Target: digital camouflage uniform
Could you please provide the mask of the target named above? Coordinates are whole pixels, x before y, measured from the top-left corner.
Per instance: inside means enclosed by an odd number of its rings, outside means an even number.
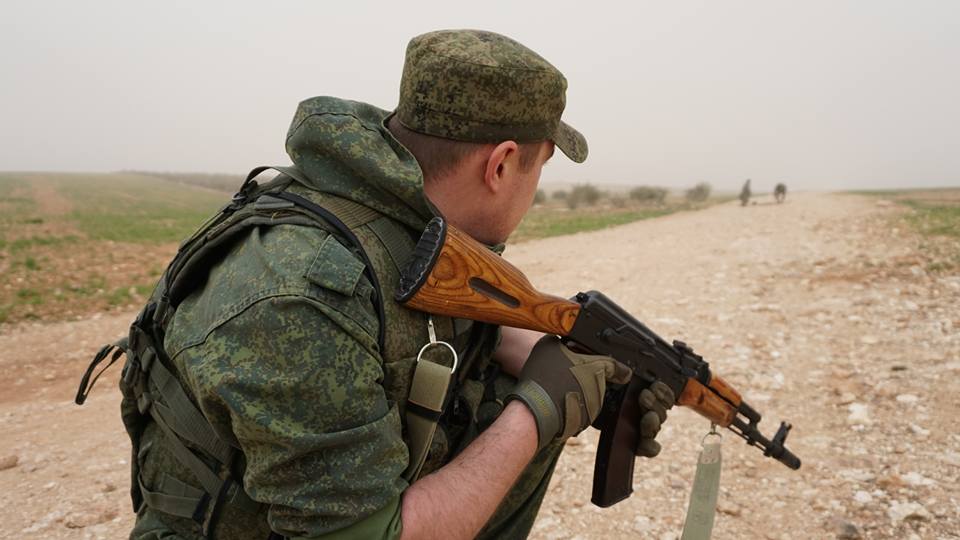
[[[201,538],[201,521],[214,522],[211,535],[217,538],[393,538],[400,532],[400,496],[408,484],[403,475],[409,460],[404,414],[417,352],[428,340],[426,315],[399,307],[392,298],[400,272],[432,211],[424,196],[422,174],[416,160],[385,128],[390,113],[367,104],[320,96],[300,103],[285,144],[300,178],[283,188],[324,207],[335,206],[348,216],[361,246],[352,245],[332,228],[263,219],[227,245],[169,319],[163,343],[171,371],[220,439],[239,453],[231,471],[253,503],[223,505],[218,516],[177,517],[140,503],[132,538]],[[397,116],[409,129],[448,138],[491,142],[511,138],[520,142],[550,139],[575,161],[583,161],[587,151],[584,137],[559,120],[566,82],[555,68],[531,51],[505,37],[484,31],[435,32],[413,39],[408,49]],[[451,342],[461,355],[451,395],[421,474],[428,474],[447,463],[494,421],[502,409],[502,400],[517,382],[489,361],[500,335],[496,327],[468,321],[435,318],[439,337]],[[134,504],[150,492],[196,497],[202,482],[180,461],[158,423],[147,421],[140,436],[135,435]],[[563,444],[555,443],[538,452],[479,536],[486,538],[524,538],[529,532]],[[376,287],[365,273],[361,245],[372,265],[384,297],[386,334],[380,350]],[[125,400],[125,419],[136,399]],[[505,129],[504,117],[514,122],[513,130]]]

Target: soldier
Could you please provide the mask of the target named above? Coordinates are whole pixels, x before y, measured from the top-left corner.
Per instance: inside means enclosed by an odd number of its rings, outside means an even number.
[[[783,183],[778,183],[775,187],[774,193],[775,199],[778,204],[784,202],[787,191],[787,186]]]
[[[402,267],[426,222],[435,214],[498,251],[532,203],[542,167],[557,148],[577,163],[587,158],[584,136],[560,120],[565,104],[566,80],[558,70],[534,52],[505,36],[483,31],[437,31],[414,38],[408,48],[395,112],[327,96],[301,102],[285,139],[294,166],[263,187],[248,182],[226,210],[223,226],[209,226],[184,245],[190,264],[171,263],[151,301],[132,328],[123,380],[124,422],[134,443],[133,498],[138,517],[131,538],[524,538],[529,533],[565,440],[589,426],[599,411],[607,381],[625,382],[629,369],[607,357],[576,354],[551,337],[461,320],[434,318],[402,308],[391,299]],[[412,398],[418,350],[431,339],[431,330],[459,352],[446,405],[437,419]],[[648,410],[639,454],[652,457],[660,451],[654,438],[674,398],[660,393]],[[334,218],[306,219],[309,203],[329,211]]]
[[[744,184],[740,193],[739,198],[741,202],[741,206],[746,206],[749,202],[751,196],[750,179],[747,179]]]

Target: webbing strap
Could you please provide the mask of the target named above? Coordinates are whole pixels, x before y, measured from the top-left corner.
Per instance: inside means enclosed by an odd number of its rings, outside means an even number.
[[[381,217],[381,213],[373,209],[341,197],[326,193],[320,193],[322,200],[322,207],[327,209],[350,228],[356,228]],[[289,177],[297,181],[302,185],[309,187],[311,183],[307,177],[297,168],[284,166],[261,166],[252,170],[248,175],[247,182],[267,170],[273,170]],[[270,195],[276,196],[276,192]]]
[[[393,220],[384,216],[377,219],[369,223],[369,227],[378,238],[388,253],[398,272],[402,271],[407,265],[416,246],[414,240]]]
[[[416,365],[406,409],[407,428],[410,442],[408,467],[402,475],[409,483],[413,483],[419,476],[434,436],[447,394],[452,377],[453,370],[449,367],[422,358]]]
[[[103,346],[95,356],[82,376],[75,398],[75,403],[80,406],[84,403],[97,380],[108,368],[114,364],[119,357],[127,351],[128,347],[128,338],[125,336],[110,344]],[[103,367],[94,376],[93,373],[97,366],[101,363],[109,356],[111,352],[114,352],[108,363]]]
[[[164,432],[174,454],[180,462],[195,474],[206,492],[213,495],[219,494],[225,481],[212,471],[209,466],[197,457],[191,450],[187,448],[158,411],[158,403],[153,403],[149,410],[150,414]]]
[[[228,483],[233,484],[234,494],[227,500],[236,505],[244,511],[253,512],[259,507],[259,503],[249,498],[244,489],[230,480],[224,480],[212,471],[208,465],[201,460],[188,448],[180,440],[158,411],[158,404],[154,402],[149,409],[151,415],[156,422],[160,426],[171,445],[171,449],[181,464],[189,468],[197,477],[207,494],[220,498],[226,493]]]
[[[681,536],[681,540],[707,540],[711,538],[715,517],[717,503],[722,462],[721,447],[722,438],[711,429],[710,433],[704,438],[695,473],[688,509]]]
[[[150,491],[145,485],[142,479],[138,474],[137,480],[143,499],[149,507],[161,512],[188,519],[201,520],[209,497],[202,491],[195,488],[166,475],[161,485],[164,492],[156,491]]]
[[[337,216],[346,225],[352,229],[359,227],[376,220],[381,217],[380,213],[372,209],[346,199],[328,194],[323,194],[321,198],[322,207],[327,209]]]
[[[225,465],[230,465],[233,455],[233,449],[219,438],[207,420],[193,404],[185,393],[176,377],[159,361],[153,361],[148,377],[159,391],[165,404],[154,403],[154,407],[160,407],[160,413],[168,424],[177,434],[193,443]]]

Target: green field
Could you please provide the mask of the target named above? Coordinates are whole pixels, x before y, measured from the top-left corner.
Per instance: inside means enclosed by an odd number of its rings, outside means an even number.
[[[656,203],[633,200],[626,194],[602,193],[594,204],[586,205],[582,204],[573,209],[563,200],[552,199],[542,204],[535,205],[525,216],[518,228],[510,238],[510,242],[520,242],[537,239],[603,229],[642,220],[660,217],[680,211],[696,210],[734,200],[733,196],[726,195],[712,196],[706,200],[698,202],[690,202],[680,197],[668,197],[661,203]]]
[[[132,306],[146,297],[180,241],[228,200],[228,194],[134,174],[88,174],[0,173],[0,322],[28,319],[57,319],[74,317],[113,308],[119,309]]]
[[[195,185],[228,184],[237,180],[225,175],[199,175],[131,173],[102,174],[26,173],[0,173],[0,323],[27,320],[58,320],[84,317],[105,310],[130,310],[144,302],[180,242],[230,198],[229,193]],[[597,201],[571,209],[564,202],[552,200],[533,207],[509,241],[516,242],[604,228],[712,204],[722,199],[715,199],[693,206],[679,199],[652,206],[604,192]]]
[[[4,227],[4,236],[21,226],[38,225],[53,222],[60,228],[75,230],[84,239],[153,244],[173,241],[189,233],[199,223],[226,200],[224,193],[199,189],[146,176],[126,174],[85,175],[81,174],[6,174],[0,174],[0,207],[3,217],[1,223],[12,228]],[[57,242],[57,238],[36,237],[28,235],[19,237],[28,243]],[[42,200],[51,195],[58,201]],[[38,184],[42,185],[42,190],[32,189]],[[30,227],[20,227],[26,232]]]
[[[960,268],[960,189],[954,188],[934,189],[873,191],[857,191],[852,193],[892,201],[906,208],[907,212],[901,218],[909,227],[917,232],[922,238],[920,247],[930,260],[927,264],[927,270],[935,272],[953,271]]]
[[[561,207],[533,208],[524,218],[519,227],[511,237],[511,242],[519,242],[548,237],[564,235],[607,228],[636,221],[658,217],[672,213],[681,208],[680,206],[658,208],[610,209],[591,208],[591,207],[565,211]]]
[[[875,190],[855,191],[851,193],[876,197],[892,201],[907,207],[911,210],[906,217],[909,223],[920,233],[925,236],[938,236],[960,238],[960,188],[941,188],[939,189],[900,190],[879,191]]]

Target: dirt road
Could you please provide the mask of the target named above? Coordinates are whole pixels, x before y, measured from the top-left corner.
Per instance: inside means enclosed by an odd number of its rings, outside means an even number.
[[[798,473],[766,458],[731,435],[724,438],[724,466],[714,538],[960,538],[960,301],[960,274],[928,274],[927,241],[894,226],[898,207],[848,195],[792,194],[786,205],[762,204],[741,209],[734,203],[597,232],[532,242],[509,248],[505,256],[522,268],[539,288],[565,295],[590,288],[603,290],[663,336],[686,340],[765,415],[761,426],[770,434],[782,418],[795,424],[789,444],[805,463]],[[68,323],[4,327],[0,332],[0,538],[120,538],[129,527],[127,443],[117,416],[116,372],[101,383],[84,409],[71,404],[76,379],[100,341],[122,333],[132,314]],[[596,433],[583,434],[564,453],[534,533],[534,538],[675,538],[679,535],[700,440],[709,425],[692,412],[675,410],[661,435],[664,452],[658,459],[637,461],[634,497],[607,510],[588,503]]]

